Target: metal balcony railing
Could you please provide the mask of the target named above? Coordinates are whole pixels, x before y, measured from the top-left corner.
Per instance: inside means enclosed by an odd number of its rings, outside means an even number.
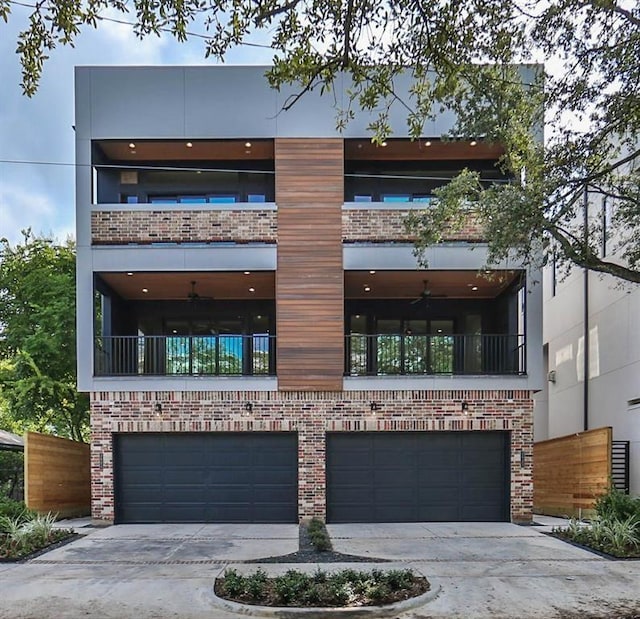
[[[198,336],[104,336],[95,338],[94,372],[96,376],[190,375],[229,376],[264,376],[275,375],[275,336],[267,334],[218,334]]]
[[[524,335],[471,335],[423,334],[419,335],[381,334],[351,334],[346,336],[346,360],[345,375],[357,376],[412,375],[522,375],[526,373],[526,348]]]

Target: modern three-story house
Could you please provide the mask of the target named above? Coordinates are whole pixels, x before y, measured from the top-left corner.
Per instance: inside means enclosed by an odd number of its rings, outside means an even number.
[[[339,134],[334,103],[348,96],[341,82],[329,96],[310,92],[288,111],[281,110],[291,91],[269,89],[262,67],[109,68],[85,67],[76,70],[76,106],[79,389],[91,393],[93,517],[114,522],[294,522],[315,516],[333,522],[474,521],[530,521],[532,501],[533,392],[542,388],[541,277],[513,262],[485,271],[486,245],[471,208],[463,229],[428,251],[428,270],[419,266],[403,221],[412,210],[429,208],[432,192],[464,167],[478,170],[487,182],[512,182],[495,168],[501,146],[468,139],[441,141],[453,120],[446,112],[426,126],[422,140],[409,140],[403,115],[391,118],[395,137],[376,147],[369,137],[370,116],[362,112]]]

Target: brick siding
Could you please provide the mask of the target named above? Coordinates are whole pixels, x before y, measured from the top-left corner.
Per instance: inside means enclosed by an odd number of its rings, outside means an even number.
[[[403,391],[329,392],[99,392],[91,393],[92,449],[92,514],[95,519],[113,521],[114,514],[112,433],[143,432],[211,432],[294,431],[298,433],[299,519],[314,517],[325,518],[325,434],[334,431],[511,431],[511,519],[515,522],[531,522],[533,495],[532,480],[533,402],[529,391],[479,391]],[[248,415],[244,407],[248,400],[254,406]],[[373,414],[370,407],[373,400],[380,409]],[[466,415],[462,411],[463,400],[470,405]],[[156,414],[155,403],[161,403],[162,411]],[[521,467],[521,451],[525,464]]]
[[[163,242],[188,243],[201,242],[230,242],[243,243],[252,242],[275,243],[277,235],[276,212],[272,210],[215,210],[159,211],[150,210],[96,211],[92,212],[91,223],[92,245],[118,245],[131,243],[144,244]]]
[[[277,243],[277,210],[243,210],[226,210],[156,211],[152,210],[94,211],[91,218],[92,245],[146,244],[166,242],[179,243],[247,242]],[[394,209],[350,209],[342,210],[342,236],[344,242],[413,242],[416,237],[405,230],[404,220],[410,211]],[[461,230],[445,234],[445,240],[454,241],[462,240],[475,242],[482,241],[484,236],[478,219],[470,215]]]
[[[387,209],[350,209],[343,209],[342,217],[343,225],[343,242],[411,242],[415,241],[415,235],[408,233],[403,222],[409,214],[409,210]],[[445,231],[444,240],[449,241],[469,241],[478,242],[484,239],[483,229],[477,217],[470,213],[460,231]]]

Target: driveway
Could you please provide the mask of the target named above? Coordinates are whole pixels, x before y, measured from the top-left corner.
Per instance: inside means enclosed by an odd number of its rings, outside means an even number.
[[[116,618],[157,619],[224,619],[237,616],[213,607],[211,591],[213,580],[228,565],[244,571],[254,571],[257,565],[241,563],[246,560],[289,553],[297,550],[298,528],[294,525],[123,525],[90,531],[85,537],[23,564],[0,564],[0,617],[16,619]],[[612,562],[544,535],[539,527],[521,527],[507,523],[413,524],[328,525],[335,550],[370,558],[371,563],[347,566],[370,570],[379,558],[390,560],[383,567],[414,567],[442,587],[440,595],[426,606],[403,614],[402,619],[422,619],[440,617],[620,617],[619,609],[640,605],[640,561]],[[292,567],[315,570],[317,565],[263,564],[268,573],[280,573]],[[335,569],[347,564],[324,564],[322,568]]]

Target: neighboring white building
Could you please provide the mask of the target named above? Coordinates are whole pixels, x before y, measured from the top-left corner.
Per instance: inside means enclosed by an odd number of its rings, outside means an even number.
[[[622,282],[613,277],[575,268],[565,277],[550,265],[544,271],[543,299],[543,323],[544,357],[548,380],[545,389],[536,396],[534,434],[535,442],[589,429],[612,426],[614,441],[629,441],[630,494],[640,494],[640,326],[640,285]],[[589,218],[600,226],[610,227],[615,207],[614,202],[599,195],[589,200]],[[614,250],[615,238],[608,238],[601,246],[602,255],[610,257]],[[589,354],[585,360],[585,347]]]

